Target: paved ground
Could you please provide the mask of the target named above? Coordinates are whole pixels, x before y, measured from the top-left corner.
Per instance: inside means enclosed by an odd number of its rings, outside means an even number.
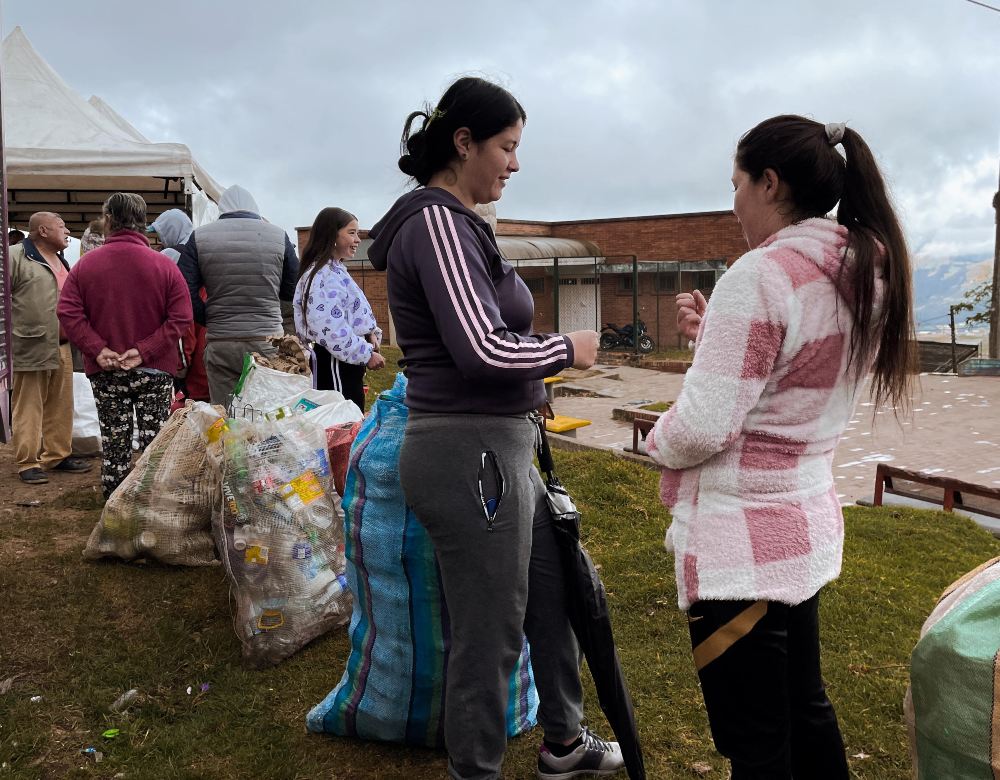
[[[890,408],[874,411],[871,403],[861,403],[838,448],[834,468],[840,499],[846,504],[872,496],[876,463],[889,461],[901,467],[952,476],[969,482],[1000,487],[1000,378],[921,375],[913,401],[913,414],[897,422]],[[646,403],[676,400],[684,376],[628,367],[596,366],[593,372],[565,371],[567,381],[557,392],[589,392],[598,396],[557,395],[553,407],[558,414],[592,420],[593,424],[577,431],[576,444],[619,451],[631,446],[632,424],[611,419],[613,408],[636,408]]]

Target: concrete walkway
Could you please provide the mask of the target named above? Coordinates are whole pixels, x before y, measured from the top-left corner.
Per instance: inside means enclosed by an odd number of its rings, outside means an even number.
[[[896,421],[891,409],[875,410],[870,402],[862,402],[838,447],[834,464],[835,478],[841,503],[850,504],[873,495],[875,470],[878,462],[891,462],[897,466],[938,474],[992,487],[1000,486],[1000,377],[960,377],[948,375],[920,375],[911,416]],[[636,368],[598,365],[592,371],[564,371],[565,383],[558,385],[553,409],[559,414],[591,420],[593,425],[578,429],[576,438],[566,440],[564,444],[622,451],[631,447],[632,425],[611,419],[613,408],[635,409],[649,403],[677,400],[684,376]],[[553,433],[549,439],[558,440],[563,437]]]

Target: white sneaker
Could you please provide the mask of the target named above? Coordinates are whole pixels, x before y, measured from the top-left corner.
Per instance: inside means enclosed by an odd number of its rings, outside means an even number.
[[[611,776],[625,767],[619,743],[602,740],[584,727],[582,735],[583,743],[563,757],[556,757],[544,743],[540,748],[537,766],[537,777],[543,780],[563,780],[586,775],[597,777]]]

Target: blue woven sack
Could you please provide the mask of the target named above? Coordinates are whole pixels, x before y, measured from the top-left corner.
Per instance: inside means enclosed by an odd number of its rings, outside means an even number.
[[[398,373],[394,386],[379,396],[362,426],[352,447],[344,499],[347,581],[355,597],[350,627],[350,653],[342,679],[329,695],[306,715],[309,731],[435,747],[443,746],[443,704],[449,643],[449,624],[432,543],[422,525],[406,505],[399,481],[398,461],[407,419],[405,399],[406,378]],[[526,642],[511,678],[506,724],[509,737],[535,726],[538,702]]]

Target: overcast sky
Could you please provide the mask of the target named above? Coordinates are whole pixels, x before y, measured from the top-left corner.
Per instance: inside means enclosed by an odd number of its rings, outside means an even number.
[[[547,220],[626,216],[731,208],[731,156],[738,137],[760,120],[779,113],[801,113],[824,122],[846,121],[868,140],[884,168],[920,262],[933,265],[957,254],[992,258],[994,216],[991,203],[1000,164],[1000,13],[960,0],[673,0],[449,2],[265,2],[261,0],[176,0],[153,11],[151,4],[113,0],[2,0],[3,33],[19,24],[38,51],[83,98],[98,94],[152,140],[186,143],[204,168],[223,186],[239,183],[254,193],[266,217],[288,229],[310,224],[318,209],[332,204],[350,209],[368,228],[408,186],[396,166],[402,121],[408,113],[437,98],[454,77],[471,72],[501,81],[521,100],[528,114],[517,173],[497,207],[499,217]]]

